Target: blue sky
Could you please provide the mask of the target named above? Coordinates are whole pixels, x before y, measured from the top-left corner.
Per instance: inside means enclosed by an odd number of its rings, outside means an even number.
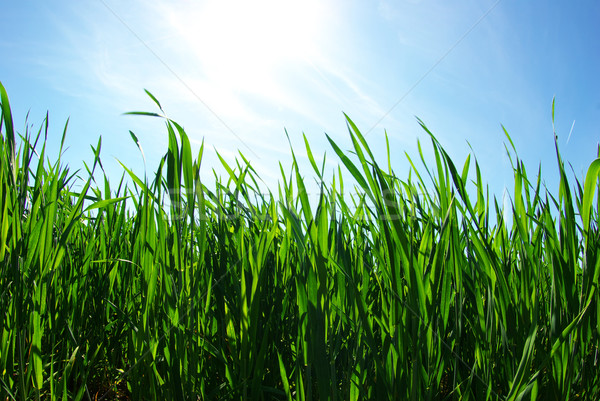
[[[502,0],[459,1],[269,1],[141,1],[91,0],[82,2],[25,0],[3,3],[0,15],[0,79],[9,93],[16,126],[23,132],[26,112],[30,112],[29,123],[37,128],[48,110],[50,114],[49,146],[56,154],[64,124],[70,116],[66,160],[76,169],[92,157],[89,145],[103,137],[103,162],[113,182],[122,172],[116,158],[143,174],[141,158],[127,131],[134,130],[144,148],[150,172],[154,170],[168,143],[160,120],[121,115],[132,110],[157,111],[142,89],[149,89],[161,102],[168,116],[183,125],[197,150],[203,138],[206,145],[203,175],[209,177],[218,164],[213,147],[231,162],[238,149],[250,160],[265,182],[273,188],[279,176],[278,160],[288,169],[291,157],[284,128],[288,131],[297,156],[304,154],[302,132],[309,138],[314,154],[327,153],[329,171],[339,162],[326,140],[326,132],[344,149],[350,148],[343,111],[355,121],[385,165],[385,129],[390,137],[394,170],[399,177],[406,178],[408,170],[404,151],[416,159],[418,138],[428,153],[429,141],[414,117],[421,118],[460,165],[472,147],[492,192],[501,196],[505,183],[511,183],[511,169],[504,150],[505,139],[500,123],[506,127],[532,176],[541,162],[543,175],[550,189],[557,184],[551,117],[551,100],[556,97],[556,127],[560,149],[580,178],[596,155],[600,129],[600,4],[596,1],[555,2]],[[301,164],[307,178],[313,173],[304,157]]]

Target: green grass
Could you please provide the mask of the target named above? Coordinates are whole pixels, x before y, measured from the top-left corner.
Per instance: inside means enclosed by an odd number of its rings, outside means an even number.
[[[490,196],[474,157],[457,166],[429,131],[436,163],[420,167],[409,157],[412,168],[406,178],[395,176],[389,159],[377,162],[359,129],[347,118],[353,149],[347,153],[328,139],[342,166],[329,178],[306,142],[306,150],[293,149],[293,166],[282,170],[278,193],[265,195],[258,190],[259,177],[241,153],[235,166],[222,161],[227,176],[207,185],[199,180],[202,151],[193,156],[187,134],[176,122],[164,119],[170,147],[152,177],[139,176],[125,165],[122,180],[115,187],[102,172],[99,142],[82,181],[61,160],[62,149],[53,165],[45,153],[47,118],[37,133],[27,131],[17,140],[6,92],[0,84],[2,111],[0,147],[0,310],[5,315],[0,331],[0,399],[121,400],[209,399],[352,400],[364,399],[437,400],[599,399],[600,393],[598,350],[600,336],[598,175],[600,159],[593,161],[584,180],[569,181],[557,146],[556,157],[560,171],[559,193],[548,193],[538,176],[529,176],[507,133],[515,180],[509,211]],[[310,202],[295,156],[305,151],[321,185],[318,202]],[[352,178],[359,195],[347,197],[342,174]],[[512,223],[502,220],[509,213]]]

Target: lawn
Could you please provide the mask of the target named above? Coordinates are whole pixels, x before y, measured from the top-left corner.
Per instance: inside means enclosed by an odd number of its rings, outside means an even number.
[[[600,242],[598,188],[599,158],[591,164],[585,178],[568,176],[557,145],[555,158],[561,173],[558,193],[548,193],[539,174],[530,176],[506,132],[506,148],[515,174],[508,211],[491,195],[474,156],[457,165],[422,121],[421,126],[429,135],[435,163],[426,163],[422,153],[408,157],[412,170],[401,178],[393,172],[389,160],[376,160],[359,128],[346,118],[353,149],[346,152],[328,137],[341,168],[330,174],[305,141],[305,149],[292,149],[293,161],[287,169],[282,166],[279,186],[266,194],[259,190],[260,177],[241,153],[234,166],[221,159],[227,175],[207,184],[199,179],[203,148],[193,155],[187,133],[174,121],[164,118],[169,147],[152,176],[141,175],[125,165],[116,186],[102,171],[100,141],[93,147],[95,155],[77,175],[61,162],[64,139],[58,156],[46,154],[47,118],[37,132],[15,132],[7,92],[0,84],[2,119],[0,126],[0,311],[5,315],[0,331],[0,399],[98,400],[102,399],[329,400],[529,400],[599,399]],[[316,178],[321,184],[317,203],[308,199],[305,181]],[[296,158],[300,153],[307,156],[314,171],[300,171]],[[151,95],[160,116],[161,104]]]

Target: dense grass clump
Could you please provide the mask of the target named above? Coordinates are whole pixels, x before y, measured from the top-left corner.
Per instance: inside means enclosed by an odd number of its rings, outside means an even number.
[[[200,181],[201,150],[194,159],[186,132],[174,121],[165,119],[169,148],[152,178],[137,175],[127,167],[116,189],[102,173],[99,142],[85,180],[80,182],[59,157],[53,165],[45,159],[47,120],[36,135],[27,131],[17,142],[6,91],[0,84],[2,119],[0,126],[0,311],[5,315],[0,331],[0,399],[132,399],[136,400],[205,399],[355,400],[360,399],[436,400],[599,399],[600,378],[598,374],[600,241],[597,189],[600,158],[592,163],[583,183],[569,184],[558,148],[556,152],[560,173],[559,194],[547,193],[539,175],[531,181],[513,146],[508,148],[514,168],[514,190],[509,211],[488,195],[479,167],[468,158],[460,169],[431,134],[435,164],[418,170],[411,159],[412,171],[404,181],[392,172],[388,158],[384,167],[376,161],[359,129],[347,119],[354,151],[345,153],[330,139],[331,146],[356,184],[359,195],[346,196],[340,168],[329,181],[306,143],[306,153],[321,185],[318,202],[310,203],[295,157],[288,173],[282,168],[278,194],[263,195],[258,188],[259,177],[242,155],[234,167],[222,162],[229,176],[208,186]]]

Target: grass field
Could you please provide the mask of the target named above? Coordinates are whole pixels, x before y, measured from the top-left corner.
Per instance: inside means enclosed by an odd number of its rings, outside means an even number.
[[[47,119],[38,132],[15,133],[7,94],[0,84],[2,106],[0,176],[0,311],[5,315],[0,330],[0,399],[98,400],[102,399],[329,400],[536,400],[599,399],[600,241],[597,189],[600,158],[591,163],[586,177],[568,179],[558,148],[555,152],[561,179],[558,193],[548,193],[539,176],[528,175],[507,133],[507,149],[515,172],[509,211],[490,196],[476,160],[469,158],[458,166],[430,134],[435,164],[425,165],[422,153],[411,159],[411,172],[400,178],[391,171],[390,160],[375,160],[360,130],[347,119],[353,150],[346,153],[328,138],[341,166],[335,174],[326,177],[320,161],[314,158],[307,141],[305,149],[295,149],[291,168],[282,168],[278,192],[266,195],[258,191],[259,177],[241,153],[235,166],[222,162],[228,175],[208,184],[200,182],[201,151],[193,156],[187,134],[176,122],[165,119],[169,150],[151,177],[142,176],[123,165],[124,176],[116,186],[102,173],[100,142],[95,146],[95,157],[77,177],[58,157],[52,163],[45,151]],[[322,182],[318,202],[309,202],[304,181],[312,175]],[[305,152],[314,171],[300,172],[295,157]],[[344,188],[343,176],[356,183],[357,195]]]

